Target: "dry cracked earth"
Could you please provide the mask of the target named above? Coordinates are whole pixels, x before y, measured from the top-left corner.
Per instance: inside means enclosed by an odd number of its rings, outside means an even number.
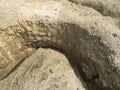
[[[120,90],[120,0],[1,0],[0,3],[0,90]]]

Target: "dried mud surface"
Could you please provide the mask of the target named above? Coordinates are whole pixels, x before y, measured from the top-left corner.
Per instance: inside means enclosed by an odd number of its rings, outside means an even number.
[[[67,57],[69,62],[72,63],[74,71],[77,70],[77,73],[82,76],[83,82],[85,82],[89,90],[120,90],[120,8],[120,0],[113,0],[113,3],[109,0],[78,0],[21,0],[2,0],[0,3],[0,76],[1,82],[7,78],[11,78],[10,76],[12,73],[13,69],[21,74],[21,71],[15,69],[19,67],[20,63],[33,54],[34,54],[37,49],[41,47],[46,48],[53,48],[57,50],[62,52]],[[43,90],[62,90],[60,89],[55,89],[42,89]],[[27,88],[28,87],[23,87],[22,89],[18,88],[20,90]],[[35,90],[41,89],[42,88],[36,88]],[[26,84],[24,81],[20,83]],[[12,88],[16,87],[13,84]],[[15,79],[9,79],[14,81]],[[82,83],[81,80],[78,81]],[[34,78],[33,82],[36,79]],[[67,81],[70,83],[72,82]],[[62,65],[61,68],[62,71]],[[26,70],[26,68],[23,69]],[[77,86],[74,87],[77,88]],[[5,90],[1,88],[0,89]],[[68,89],[63,89],[66,90]],[[75,89],[70,89],[73,90]],[[80,90],[82,89],[77,89]]]

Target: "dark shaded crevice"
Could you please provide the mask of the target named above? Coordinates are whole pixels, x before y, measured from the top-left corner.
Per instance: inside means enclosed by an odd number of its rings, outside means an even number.
[[[98,68],[100,67],[95,63],[91,59],[91,58],[84,56],[81,51],[82,51],[81,48],[86,48],[84,47],[86,45],[85,44],[89,43],[89,47],[93,48],[93,50],[99,50],[99,52],[95,54],[97,57],[99,61],[100,57],[99,55],[100,53],[105,55],[108,56],[109,53],[115,53],[111,51],[110,51],[108,47],[107,47],[102,43],[100,42],[101,38],[98,37],[93,35],[89,35],[89,33],[84,29],[74,24],[70,25],[70,30],[73,29],[75,34],[77,35],[74,36],[75,35],[71,32],[73,36],[72,37],[73,38],[76,40],[77,40],[79,41],[72,46],[70,46],[75,48],[71,48],[74,50],[67,50],[66,49],[61,47],[57,45],[53,45],[51,43],[51,45],[49,44],[43,45],[43,48],[50,48],[60,52],[64,54],[68,59],[75,73],[78,78],[81,76],[82,76],[82,78],[85,82],[86,85],[87,83],[88,90],[113,90],[111,89],[107,89],[110,87],[102,87],[102,85],[100,85],[100,80],[99,82],[98,80],[99,83],[95,83],[97,82],[95,81],[99,79],[99,71],[96,70],[99,70],[94,68],[97,67],[95,68],[99,67]],[[87,72],[82,72],[83,68],[80,63],[83,63],[84,61],[86,65],[90,66],[90,69],[89,69],[91,72],[91,78],[88,78],[86,75]],[[105,57],[102,58],[106,61],[105,62],[106,64],[108,59]],[[39,48],[39,46],[39,45],[34,44],[35,48]],[[76,55],[75,52],[76,52],[80,53],[81,54]],[[82,38],[82,39],[80,42],[78,39],[78,38]],[[83,43],[84,43],[84,46],[81,47],[82,46],[79,46],[79,44],[83,45]],[[77,44],[79,47],[79,48],[74,46],[75,45]],[[93,47],[94,45],[98,45],[98,47]],[[67,37],[70,38],[68,39],[67,39],[69,43],[69,40],[70,39],[72,38]],[[65,36],[71,36],[69,35],[65,34],[67,35]],[[80,51],[78,52],[78,49],[80,49]],[[87,61],[90,60],[92,61],[89,62]],[[91,65],[95,65],[95,66],[91,66]],[[87,52],[86,54],[89,52],[85,51]],[[84,41],[86,42],[81,42]],[[93,69],[93,74],[92,72]],[[88,39],[89,37],[89,41]],[[38,47],[36,47],[37,45]],[[66,48],[68,49],[68,47]],[[87,49],[83,49],[85,50]],[[80,55],[82,56],[79,56]]]
[[[98,71],[93,67],[98,67],[99,69],[99,66],[96,66],[96,64],[90,57],[89,59],[90,55],[88,58],[86,57],[88,53],[93,53],[92,50],[98,52],[95,50],[99,50],[99,52],[94,54],[96,55],[99,61],[101,57],[98,55],[103,54],[101,55],[106,56],[102,58],[102,59],[106,61],[104,61],[106,64],[108,59],[106,58],[111,52],[108,47],[107,47],[102,43],[100,43],[101,38],[97,36],[93,35],[90,35],[87,31],[87,30],[83,28],[78,25],[74,24],[66,24],[68,25],[63,26],[59,26],[62,27],[62,28],[59,28],[63,31],[63,27],[66,27],[65,29],[66,31],[67,32],[63,33],[63,36],[67,36],[68,37],[61,38],[64,42],[63,48],[62,45],[57,42],[57,40],[54,44],[52,41],[46,41],[40,42],[39,40],[35,42],[33,42],[29,41],[31,42],[30,46],[29,44],[26,46],[34,48],[33,47],[37,49],[41,47],[44,48],[50,48],[60,52],[64,54],[68,59],[75,73],[78,77],[78,79],[81,75],[83,79],[88,85],[87,86],[92,88],[95,87],[99,87],[95,82],[99,77]],[[86,78],[88,77],[84,74],[87,74],[87,72],[84,72],[82,71],[84,67],[83,66],[82,68],[80,63],[84,63],[83,62],[91,68],[88,69],[91,74],[91,78]],[[22,60],[9,74],[13,72],[24,60]],[[92,48],[86,48],[87,45]],[[96,89],[87,89],[90,90],[98,90]],[[83,52],[82,48],[83,50],[84,48],[84,54],[82,54]],[[28,41],[30,40],[27,40],[26,39],[26,37],[25,40],[25,41]],[[86,51],[89,49],[90,52]],[[53,31],[55,27],[52,27],[53,29]],[[57,32],[58,33],[57,36],[59,36],[59,33]],[[91,66],[91,65],[95,65],[95,66]],[[106,89],[102,89],[100,90],[104,90]],[[54,30],[60,30],[58,29],[57,29]],[[77,42],[73,41],[76,40]],[[24,38],[24,37],[25,36],[21,37]],[[96,45],[96,47],[93,46]],[[83,56],[82,57],[82,58],[79,57]],[[93,81],[94,83],[94,84],[92,83]],[[77,52],[78,54],[75,53]],[[92,61],[87,61],[90,60]],[[24,34],[26,34],[25,32]],[[57,38],[56,36],[55,38]],[[71,49],[72,47],[72,51]],[[93,74],[92,72],[93,70]]]
[[[13,69],[10,70],[12,71],[10,71],[6,74],[7,75],[2,78],[0,79],[2,80],[7,79],[5,78],[9,77],[9,75],[15,71],[24,61],[24,60],[28,58],[30,56],[26,57],[22,59],[21,60],[18,64],[15,65]]]
[[[99,78],[99,74],[98,74],[94,76],[89,80],[94,81]]]

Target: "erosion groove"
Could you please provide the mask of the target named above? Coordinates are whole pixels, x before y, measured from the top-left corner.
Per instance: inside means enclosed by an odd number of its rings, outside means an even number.
[[[88,0],[90,1],[84,0],[68,0],[70,1],[77,4],[82,4],[82,5],[90,7],[96,10],[102,14],[102,15],[106,16],[110,16],[111,17],[120,19],[120,14],[119,7],[120,9],[119,4],[120,6],[119,0],[112,1],[108,0],[101,0],[103,1],[99,0],[95,1],[97,0]]]
[[[41,47],[54,48],[58,50],[62,50],[63,52],[74,65],[82,76],[82,77],[88,85],[89,89],[94,90],[120,90],[120,64],[119,60],[120,56],[120,31],[113,19],[110,17],[106,17],[101,15],[96,11],[90,8],[80,5],[79,6],[68,1],[61,0],[57,1],[52,0],[50,1],[40,1],[32,2],[28,0],[24,0],[16,2],[16,6],[12,6],[12,1],[5,0],[2,4],[7,4],[4,2],[10,2],[7,8],[10,7],[10,14],[11,18],[3,19],[8,11],[0,11],[2,16],[0,16],[2,22],[0,22],[0,78],[1,80],[5,78],[19,63],[27,57],[31,55],[35,52],[35,50]],[[90,10],[86,14],[86,9]],[[9,19],[12,22],[8,23]],[[36,2],[40,2],[37,5]],[[15,11],[12,9],[16,8]]]
[[[87,6],[85,7],[91,8],[97,11],[102,15],[106,17],[111,17],[114,21],[116,23],[116,27],[117,25],[119,29],[120,27],[120,9],[119,11],[120,7],[119,8],[120,5],[119,0],[112,1],[108,0],[101,0],[103,1],[99,0],[95,1],[97,0],[88,0],[90,1],[86,0],[68,0],[71,1],[73,3],[74,3],[79,6],[80,5]]]

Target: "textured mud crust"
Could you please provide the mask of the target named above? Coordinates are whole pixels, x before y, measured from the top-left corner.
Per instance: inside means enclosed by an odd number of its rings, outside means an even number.
[[[51,47],[62,50],[63,52],[75,66],[78,68],[80,73],[86,82],[93,84],[95,89],[98,88],[101,90],[120,90],[120,64],[119,60],[120,56],[120,30],[116,25],[112,18],[103,16],[98,12],[93,9],[80,5],[78,6],[70,2],[61,0],[59,1],[43,1],[29,2],[29,0],[15,2],[16,4],[14,7],[12,4],[13,0],[10,3],[8,0],[4,0],[10,4],[7,5],[8,10],[0,11],[1,16],[0,17],[2,21],[0,23],[0,59],[0,79],[5,78],[15,66],[23,60],[34,52],[36,48],[43,47],[47,47],[51,48]],[[4,16],[9,13],[11,18]],[[4,1],[0,3],[6,5]],[[12,21],[9,24],[8,21]],[[14,10],[12,9],[17,8]]]

